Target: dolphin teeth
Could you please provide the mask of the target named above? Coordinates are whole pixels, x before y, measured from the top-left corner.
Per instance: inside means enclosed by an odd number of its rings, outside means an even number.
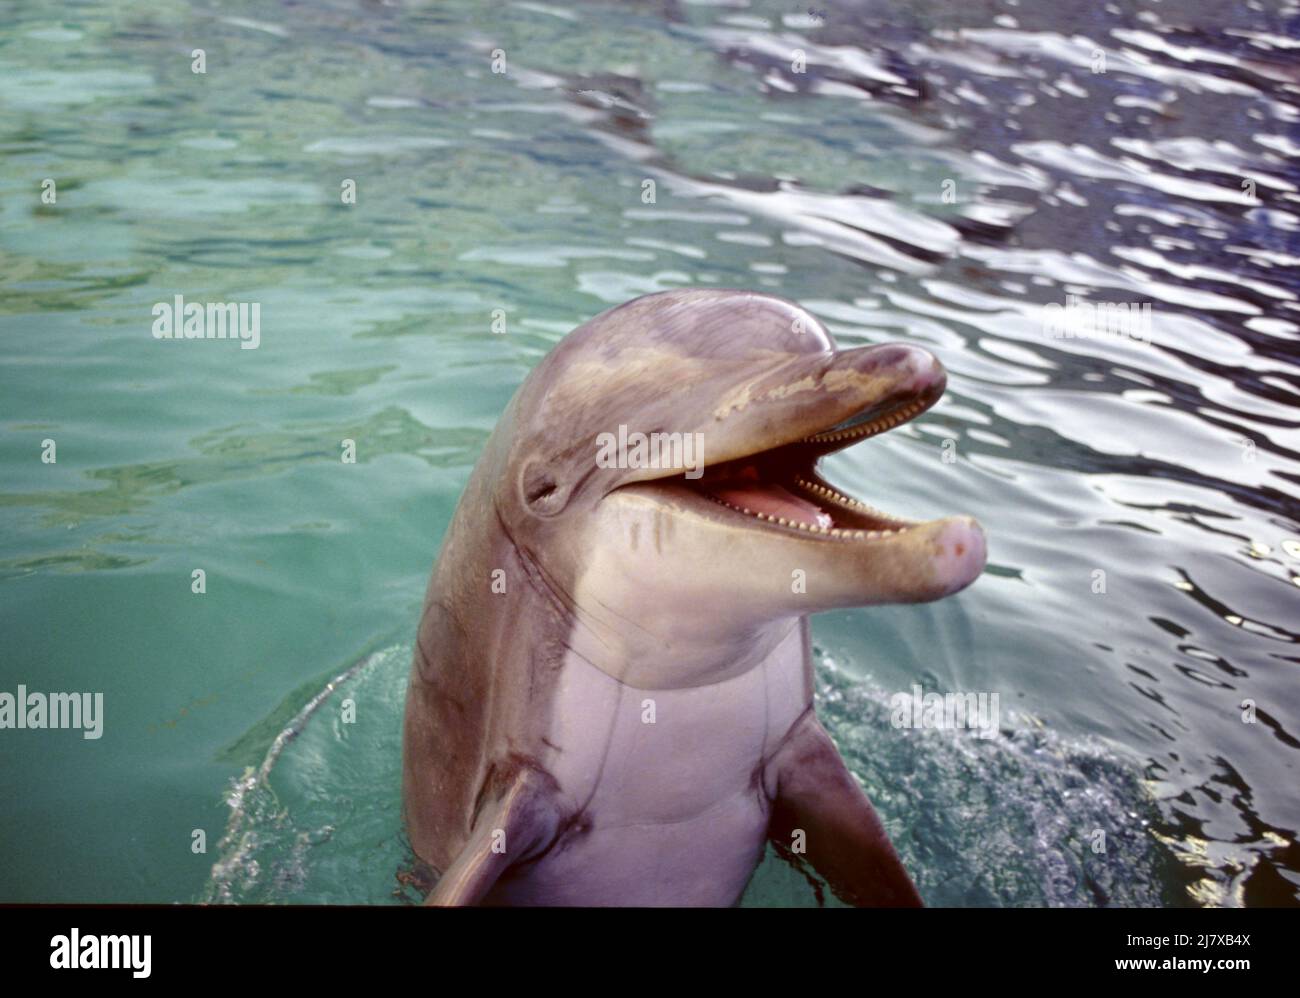
[[[912,525],[922,521],[901,521],[895,517],[825,486],[815,483],[796,475],[793,479],[795,484],[812,493],[834,499],[844,505],[858,508],[877,515],[894,523],[894,528],[882,532],[875,530],[867,531],[836,528],[787,518],[752,510],[747,507],[741,507],[712,495],[708,496],[711,501],[745,515],[786,527],[839,539],[875,539],[906,531]]]
[[[870,422],[842,431],[828,431],[812,435],[804,439],[804,443],[837,443],[845,440],[860,439],[878,434],[910,419],[915,415],[927,407],[923,402],[913,402],[893,413]]]
[[[860,510],[887,520],[896,525],[891,529],[901,532],[923,521],[911,520],[898,517],[832,489],[809,481],[796,475],[794,480],[796,484],[814,494],[828,497],[843,505]]]

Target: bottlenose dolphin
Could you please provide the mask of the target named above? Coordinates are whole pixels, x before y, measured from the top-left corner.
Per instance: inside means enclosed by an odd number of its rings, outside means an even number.
[[[428,588],[413,658],[404,721],[403,805],[409,839],[417,855],[441,874],[429,904],[731,905],[739,899],[770,838],[810,863],[840,897],[856,904],[912,905],[921,901],[871,805],[815,715],[808,614],[835,608],[934,600],[961,590],[982,572],[986,554],[983,531],[969,516],[914,522],[889,515],[837,492],[815,470],[821,456],[901,424],[935,404],[947,383],[942,365],[926,350],[897,343],[837,351],[822,323],[798,305],[773,296],[738,290],[684,289],[645,296],[600,314],[566,336],[526,377],[490,436],[454,514]],[[612,436],[631,432],[703,441],[703,460],[693,468],[596,459]]]

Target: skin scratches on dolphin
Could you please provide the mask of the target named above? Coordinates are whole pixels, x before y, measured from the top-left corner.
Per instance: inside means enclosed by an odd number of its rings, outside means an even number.
[[[817,469],[823,456],[905,424],[938,402],[947,378],[936,357],[916,346],[889,344],[838,350],[820,322],[793,302],[744,290],[682,289],[644,296],[583,322],[534,367],[504,411],[468,479],[432,573],[413,657],[403,733],[403,813],[413,851],[442,875],[429,903],[536,905],[731,905],[742,893],[770,838],[782,855],[795,828],[808,834],[807,864],[839,896],[856,904],[918,904],[920,900],[863,790],[815,719],[809,615],[833,609],[940,599],[975,581],[987,557],[983,532],[969,516],[916,520],[885,513],[829,484]],[[621,428],[642,433],[701,434],[705,446],[695,476],[681,466],[597,460],[597,441]]]
[[[715,419],[721,419],[754,403],[781,399],[815,391],[839,392],[856,384],[861,378],[856,372],[832,369],[816,374],[809,374],[793,382],[771,386],[758,393],[754,393],[754,385],[747,384],[738,389],[733,396],[724,399],[714,412]]]

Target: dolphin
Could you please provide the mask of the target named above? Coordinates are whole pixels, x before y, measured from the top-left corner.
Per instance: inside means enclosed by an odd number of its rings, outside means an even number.
[[[406,696],[403,739],[403,815],[412,849],[440,875],[427,904],[722,906],[737,902],[770,840],[810,864],[842,900],[859,905],[917,905],[922,902],[871,804],[814,713],[809,614],[836,608],[936,600],[965,588],[982,572],[987,554],[983,530],[970,516],[914,521],[884,513],[835,489],[817,471],[818,458],[913,419],[938,401],[947,383],[942,364],[924,348],[893,343],[838,351],[822,323],[794,302],[746,290],[680,289],[640,297],[590,319],[563,338],[524,380],[488,440],[450,523],[424,601]],[[667,458],[657,461],[642,443],[658,439]]]

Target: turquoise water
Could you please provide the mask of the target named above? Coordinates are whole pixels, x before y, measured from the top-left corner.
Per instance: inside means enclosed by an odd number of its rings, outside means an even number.
[[[968,511],[990,532],[990,567],[968,592],[934,605],[834,613],[814,619],[822,713],[932,905],[1295,904],[1299,895],[1300,332],[1297,7],[1282,3],[816,3],[723,3],[0,3],[0,300],[2,691],[102,691],[104,733],[0,730],[0,901],[409,901],[419,893],[399,822],[400,722],[405,675],[425,581],[458,494],[498,414],[531,365],[578,322],[638,294],[684,285],[750,286],[803,302],[848,346],[901,339],[934,349],[951,372],[947,398],[917,423],[833,457],[829,477],[888,510],[925,517]],[[912,687],[1000,693],[1003,736],[891,729],[888,697]],[[261,303],[261,345],[153,339],[151,308],[174,297]],[[1047,338],[1040,308],[1068,298],[1151,304],[1150,340]],[[744,903],[817,904],[815,888],[769,856]]]

